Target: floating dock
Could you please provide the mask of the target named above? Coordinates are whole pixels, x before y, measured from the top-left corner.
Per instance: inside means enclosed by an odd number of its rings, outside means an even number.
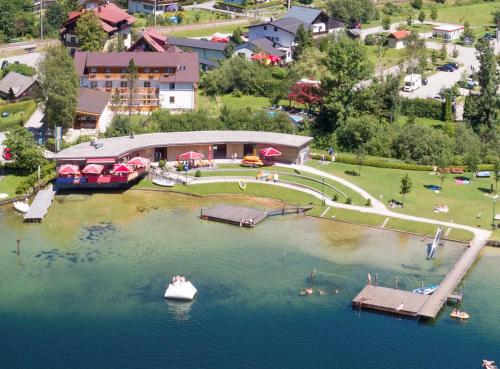
[[[313,205],[303,206],[305,207],[297,206],[289,206],[269,211],[265,211],[244,207],[225,205],[220,205],[207,209],[201,209],[201,213],[200,215],[201,219],[221,222],[240,226],[241,227],[253,227],[263,220],[267,217],[280,215],[293,214],[299,214],[304,212],[313,208]]]
[[[401,315],[435,319],[444,305],[449,301],[453,301],[460,303],[463,297],[461,293],[455,292],[459,284],[473,264],[482,248],[485,246],[485,240],[475,239],[469,247],[465,248],[461,256],[449,271],[432,295],[428,296],[408,291],[370,285],[365,286],[361,292],[352,300],[353,307],[366,308]]]
[[[56,192],[52,188],[45,190],[40,190],[37,194],[30,207],[29,211],[25,214],[24,218],[24,222],[42,222],[50,207],[54,198]]]

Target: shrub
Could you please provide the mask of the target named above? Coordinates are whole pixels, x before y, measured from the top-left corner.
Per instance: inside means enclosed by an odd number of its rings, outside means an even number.
[[[366,206],[370,207],[372,206],[372,202],[370,198],[367,198],[366,201]]]
[[[201,174],[201,170],[197,169],[199,170],[196,170],[195,175],[195,177],[199,177],[197,178],[201,177],[202,173]]]
[[[397,169],[419,171],[432,171],[433,167],[429,165],[410,164],[394,159],[387,158],[373,157],[367,156],[363,162],[364,166],[380,167],[382,168]],[[342,153],[337,153],[336,162],[339,162],[348,164],[357,165],[356,158],[354,154]],[[321,160],[323,154],[316,153],[312,153],[310,157],[317,160]],[[331,160],[330,156],[325,154],[325,160]]]
[[[349,196],[348,198],[347,196],[346,201],[345,203],[348,204],[352,204],[352,200]]]
[[[333,196],[333,199],[332,200],[336,202],[339,200],[338,195],[336,192]]]
[[[182,172],[184,169],[184,168],[183,164],[179,163],[180,164],[177,164],[176,168],[178,172]]]
[[[158,164],[161,169],[162,169],[164,168],[166,164],[164,160],[160,160]]]
[[[401,113],[404,115],[413,115],[417,117],[425,118],[429,118],[438,120],[442,120],[442,102],[434,99],[422,99],[418,98],[414,99],[410,99],[402,98],[401,101]]]

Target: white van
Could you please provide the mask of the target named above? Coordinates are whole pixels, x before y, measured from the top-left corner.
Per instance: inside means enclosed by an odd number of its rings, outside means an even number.
[[[407,92],[411,92],[417,90],[422,84],[422,80],[421,75],[417,74],[408,74],[404,79],[404,84],[403,91]]]

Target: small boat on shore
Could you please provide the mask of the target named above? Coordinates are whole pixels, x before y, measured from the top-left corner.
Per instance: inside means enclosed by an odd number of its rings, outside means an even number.
[[[246,190],[246,182],[242,181],[244,180],[239,180],[238,184],[241,190]]]
[[[153,179],[152,183],[153,182],[156,185],[164,187],[173,187],[175,184],[175,182],[170,180],[162,179]]]
[[[6,193],[0,193],[0,200],[8,198],[10,196]]]
[[[453,310],[450,315],[452,318],[456,318],[462,320],[466,320],[470,318],[469,314],[463,311],[461,311],[458,309],[453,309]]]
[[[185,277],[177,275],[172,278],[172,282],[168,286],[166,290],[164,297],[168,299],[185,300],[193,300],[198,290],[194,287],[190,281],[186,281]]]
[[[274,181],[274,182],[278,182],[279,180],[279,175],[278,173],[274,173],[273,177]]]
[[[414,289],[412,292],[421,294],[426,295],[430,295],[434,292],[435,292],[438,287],[438,285],[429,285],[431,286],[426,286]]]
[[[19,201],[15,201],[13,204],[15,210],[21,213],[26,213],[29,211],[30,207],[28,203],[26,202]]]
[[[483,368],[488,369],[498,369],[497,365],[496,365],[495,361],[491,361],[487,360],[484,359],[482,365]]]

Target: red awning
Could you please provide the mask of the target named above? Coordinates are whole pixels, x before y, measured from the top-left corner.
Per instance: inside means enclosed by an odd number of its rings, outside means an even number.
[[[267,148],[262,149],[259,151],[261,155],[266,156],[264,157],[280,156],[282,153],[276,149],[271,147],[267,147]]]
[[[115,164],[113,169],[113,173],[129,173],[133,172],[133,170],[129,165],[125,164]]]
[[[142,166],[146,166],[150,163],[149,159],[141,157],[135,157],[128,161],[129,166],[130,165]]]
[[[199,159],[203,158],[205,156],[203,154],[192,151],[189,151],[178,156],[178,159],[186,160],[190,160]]]
[[[79,166],[76,165],[66,164],[59,167],[58,172],[59,175],[74,175],[79,174]]]
[[[116,162],[116,158],[88,158],[87,160],[86,158],[86,163],[94,163],[105,164],[114,163]]]
[[[97,174],[95,175],[101,174],[102,170],[103,172],[104,167],[103,165],[95,164],[87,164],[82,171],[82,173],[89,174]]]

